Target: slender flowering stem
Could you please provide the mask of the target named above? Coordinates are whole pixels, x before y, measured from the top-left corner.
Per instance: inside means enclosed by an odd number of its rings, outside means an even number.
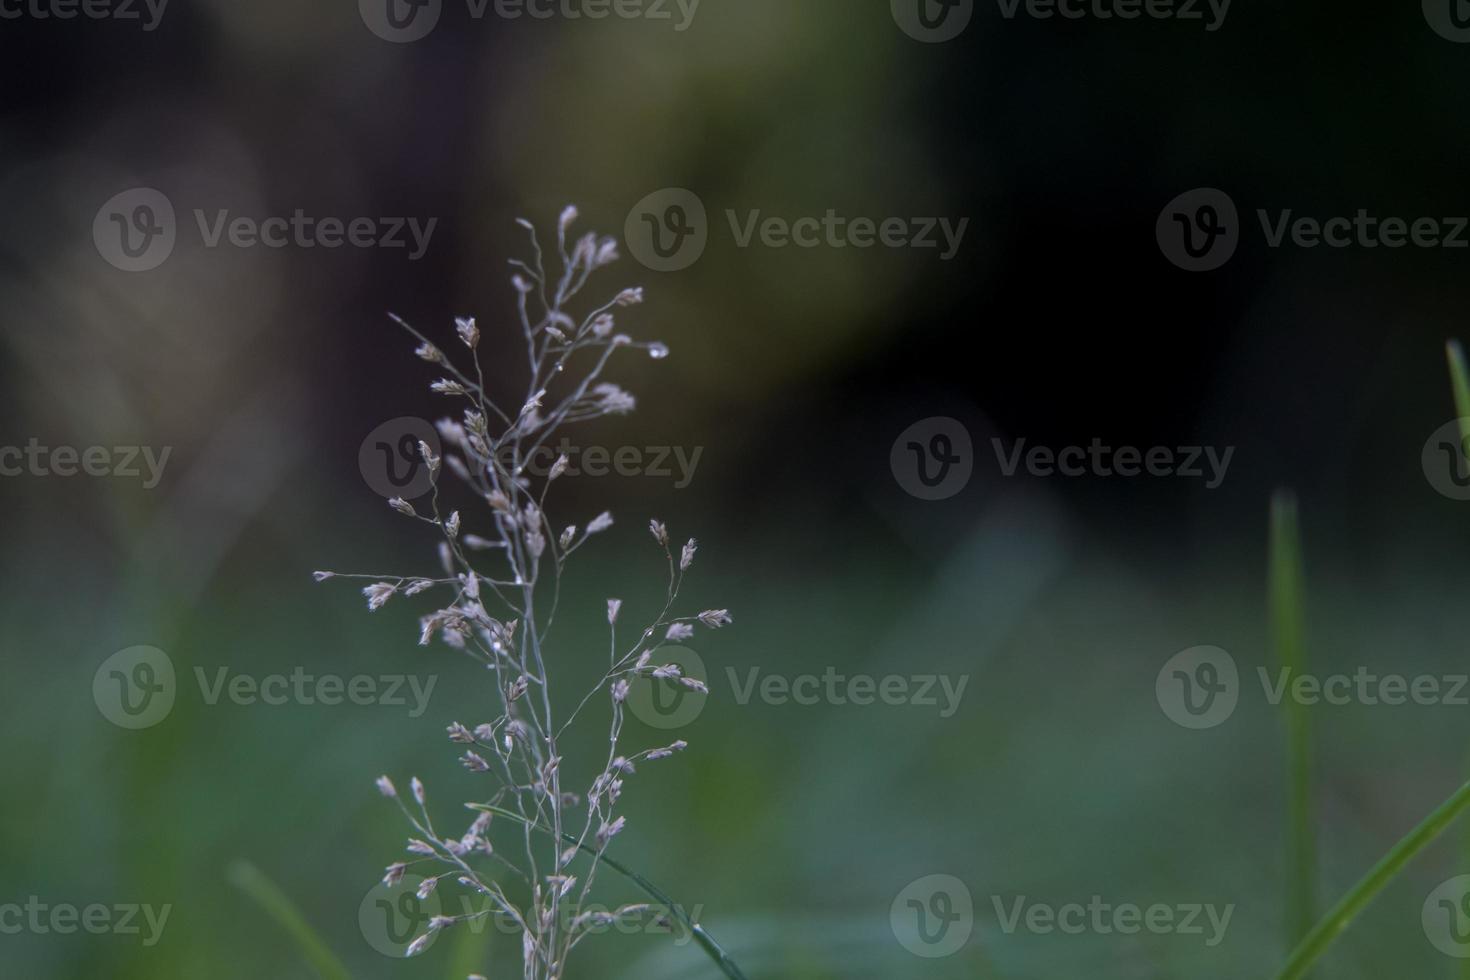
[[[643,303],[642,289],[624,289],[579,318],[566,310],[597,271],[618,258],[615,241],[592,234],[570,237],[577,210],[568,207],[558,223],[555,254],[563,264],[553,287],[544,263],[548,254],[528,221],[533,260],[512,262],[516,307],[526,351],[525,393],[518,411],[505,410],[489,394],[480,355],[482,333],[474,317],[456,318],[453,343],[441,345],[400,318],[393,317],[419,344],[415,354],[441,374],[429,387],[459,412],[436,423],[444,449],[418,444],[429,478],[426,502],[389,501],[393,510],[435,530],[440,571],[429,574],[364,575],[317,572],[315,578],[359,580],[370,609],[435,590],[448,593],[448,603],[421,616],[419,645],[439,640],[486,669],[494,690],[493,719],[470,727],[456,722],[447,730],[472,778],[494,780],[489,804],[475,804],[478,816],[462,835],[437,830],[423,783],[410,780],[411,807],[386,775],[377,781],[380,792],[396,801],[415,835],[407,847],[414,860],[390,865],[384,883],[394,887],[411,865],[442,865],[421,888],[425,895],[451,880],[489,901],[522,930],[524,980],[565,980],[567,959],[597,921],[630,917],[648,906],[627,906],[610,913],[582,913],[600,865],[608,864],[672,907],[661,893],[605,856],[609,845],[628,825],[617,811],[625,785],[639,764],[664,760],[687,747],[685,742],[626,753],[620,750],[630,685],[667,678],[706,694],[702,681],[683,677],[677,665],[655,663],[652,657],[664,641],[686,641],[697,623],[714,630],[731,622],[725,609],[675,616],[671,613],[698,546],[691,538],[676,562],[664,524],[649,524],[669,570],[662,607],[625,655],[617,657],[616,623],[622,600],[607,602],[610,668],[558,727],[550,636],[561,602],[561,578],[568,558],[614,524],[608,512],[558,532],[547,511],[550,486],[565,470],[565,458],[538,482],[526,470],[564,426],[632,410],[634,397],[602,379],[617,352],[640,349],[661,360],[669,351],[661,343],[640,343],[614,330],[620,311]],[[561,739],[601,694],[609,710],[608,757],[584,794],[564,788]],[[436,918],[407,948],[408,956],[422,952],[438,930],[491,914],[489,909]],[[727,955],[675,906],[671,908],[728,977],[742,977]],[[450,473],[489,511],[483,516],[453,508],[443,474]],[[496,847],[492,825],[495,816],[517,825],[520,855]],[[570,866],[578,852],[592,858],[580,880]],[[506,874],[513,887],[509,894],[491,872]],[[493,574],[475,563],[486,559],[500,565]],[[466,350],[471,366],[456,366]]]

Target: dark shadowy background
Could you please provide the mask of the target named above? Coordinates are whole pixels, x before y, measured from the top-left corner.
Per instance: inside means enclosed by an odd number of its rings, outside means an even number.
[[[558,505],[567,522],[610,508],[620,520],[569,580],[562,640],[567,671],[595,670],[604,597],[650,605],[661,586],[647,518],[700,538],[696,603],[731,608],[736,627],[695,641],[718,683],[683,756],[632,785],[622,857],[692,905],[753,977],[1266,977],[1282,959],[1283,763],[1279,721],[1256,691],[1226,725],[1200,732],[1174,726],[1154,701],[1155,673],[1175,651],[1205,643],[1229,649],[1247,675],[1269,662],[1263,586],[1266,500],[1277,485],[1297,490],[1306,540],[1309,656],[1319,669],[1442,674],[1464,669],[1457,619],[1470,578],[1465,503],[1437,494],[1420,465],[1423,442],[1454,415],[1441,346],[1462,328],[1470,254],[1458,249],[1268,248],[1255,212],[1445,218],[1470,213],[1463,177],[1470,48],[1438,36],[1415,3],[1369,8],[1236,1],[1217,32],[1198,21],[1010,19],[985,2],[960,38],[931,46],[905,36],[881,0],[703,0],[688,31],[644,20],[473,20],[453,1],[427,39],[396,45],[371,34],[353,4],[172,0],[155,30],[113,20],[0,19],[0,446],[172,446],[164,479],[3,477],[0,902],[173,904],[157,946],[126,935],[0,935],[0,974],[19,977],[312,977],[301,951],[227,876],[238,860],[265,872],[358,977],[515,976],[518,949],[503,937],[454,937],[412,963],[383,959],[360,935],[356,909],[407,832],[371,780],[419,772],[447,812],[476,793],[441,730],[488,703],[468,665],[417,645],[412,599],[369,616],[351,586],[311,583],[311,570],[432,569],[432,544],[389,512],[358,471],[358,446],[381,421],[443,412],[391,310],[450,346],[454,315],[478,315],[495,383],[521,384],[507,260],[526,254],[520,215],[546,228],[574,201],[584,227],[622,236],[630,207],[661,187],[691,188],[710,210],[710,246],[690,269],[651,273],[629,255],[593,282],[598,296],[638,283],[649,292],[624,329],[672,347],[667,361],[629,355],[612,374],[641,400],[637,414],[598,422],[585,438],[605,445],[704,447],[689,487],[650,477],[573,480]],[[1464,760],[1465,708],[1356,706],[1317,711],[1323,894],[1335,895],[1458,783]],[[1414,866],[1339,944],[1323,977],[1451,976],[1419,924],[1424,895],[1463,867],[1447,844]],[[428,250],[202,248],[192,210],[439,219]],[[422,718],[395,707],[204,704],[191,675],[224,667],[243,673],[437,674],[441,684]],[[819,217],[830,208],[848,216],[970,218],[961,251],[737,248],[723,212]],[[992,898],[1235,905],[1227,937],[1005,934]],[[989,440],[1011,444],[1236,447],[1226,480],[1001,477]],[[962,708],[736,703],[723,672],[822,673],[968,675]],[[91,697],[92,676],[111,653],[138,644],[167,650],[182,677],[179,702],[166,722],[136,733],[108,724]],[[890,930],[889,905],[909,882],[940,872],[964,880],[976,901],[976,936],[953,958],[912,957]],[[1172,197],[1199,186],[1226,190],[1242,214],[1240,249],[1215,272],[1183,272],[1161,254],[1154,221]],[[958,496],[930,503],[903,492],[888,463],[898,433],[932,415],[962,420],[975,440],[975,476]],[[130,274],[102,259],[92,221],[111,196],[141,185],[163,191],[179,212],[178,246],[158,269]],[[574,976],[709,976],[696,950],[642,935],[590,945]]]

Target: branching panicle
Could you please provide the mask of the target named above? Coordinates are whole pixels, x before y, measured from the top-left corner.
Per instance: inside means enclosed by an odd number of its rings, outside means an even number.
[[[548,256],[530,222],[518,222],[530,235],[532,259],[511,262],[519,325],[526,351],[527,384],[523,395],[498,403],[487,390],[480,361],[482,331],[475,318],[456,318],[453,343],[438,345],[397,317],[392,317],[417,340],[416,356],[435,370],[430,390],[459,404],[456,415],[437,422],[444,454],[418,444],[432,487],[418,503],[389,500],[394,511],[434,527],[441,574],[394,577],[314,573],[318,582],[337,577],[374,580],[361,589],[371,611],[393,600],[436,590],[448,600],[419,620],[419,644],[437,639],[479,663],[492,674],[498,715],[473,727],[454,722],[447,732],[469,774],[494,780],[485,805],[518,815],[518,853],[503,852],[490,844],[491,812],[482,809],[459,837],[436,832],[425,787],[414,777],[407,801],[386,775],[376,781],[381,794],[399,804],[414,833],[407,847],[411,860],[390,865],[383,881],[396,885],[410,868],[427,865],[421,899],[449,878],[487,902],[478,913],[435,917],[407,951],[412,956],[426,948],[434,933],[460,921],[494,914],[508,917],[522,933],[525,980],[562,980],[571,949],[606,922],[643,912],[641,905],[605,912],[583,912],[607,846],[627,827],[616,806],[637,762],[662,760],[687,747],[683,740],[625,756],[619,753],[630,687],[636,679],[670,679],[701,692],[706,686],[654,657],[660,646],[690,639],[697,623],[714,629],[731,622],[724,609],[676,617],[673,609],[698,547],[692,537],[675,558],[664,523],[649,522],[669,568],[665,604],[624,653],[618,651],[617,626],[623,600],[608,599],[609,667],[565,721],[554,716],[547,643],[566,560],[592,537],[613,526],[607,511],[557,530],[545,512],[548,489],[568,468],[563,456],[537,485],[527,466],[564,425],[632,411],[634,397],[601,377],[616,350],[635,347],[660,360],[669,352],[663,343],[641,343],[615,331],[615,310],[643,303],[642,288],[625,289],[578,318],[568,311],[594,272],[618,259],[616,241],[593,234],[569,238],[578,214],[569,206],[558,221],[555,254]],[[608,758],[583,795],[563,788],[561,742],[573,720],[601,694],[610,709]],[[448,473],[485,504],[480,516],[442,511],[441,483]],[[578,852],[592,855],[581,876],[572,872]],[[514,880],[516,900],[501,886],[507,875]]]

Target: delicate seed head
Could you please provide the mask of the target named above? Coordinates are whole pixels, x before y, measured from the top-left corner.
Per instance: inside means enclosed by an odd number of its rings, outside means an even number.
[[[480,339],[480,332],[474,317],[468,318],[456,318],[456,330],[462,342],[470,349],[474,349],[478,346]]]
[[[391,583],[381,582],[366,586],[362,591],[368,602],[369,611],[375,611],[383,606],[397,590],[397,586]]]
[[[702,611],[697,618],[708,628],[720,628],[733,622],[728,610],[721,609]]]

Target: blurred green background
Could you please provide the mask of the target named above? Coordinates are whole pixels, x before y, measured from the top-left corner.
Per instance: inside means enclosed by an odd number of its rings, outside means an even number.
[[[665,186],[694,189],[714,219],[709,250],[692,269],[654,274],[629,257],[594,280],[595,294],[641,283],[649,302],[619,321],[640,339],[668,342],[669,360],[627,356],[610,375],[640,397],[639,411],[575,433],[585,444],[704,447],[693,482],[611,476],[568,481],[548,509],[565,524],[610,508],[619,522],[572,566],[551,651],[563,676],[596,680],[609,594],[647,614],[661,593],[661,559],[642,527],[651,516],[701,543],[690,603],[732,609],[735,627],[693,642],[711,670],[713,697],[684,737],[691,751],[631,780],[616,855],[692,907],[753,978],[1268,977],[1283,959],[1284,763],[1280,718],[1255,695],[1222,727],[1188,732],[1159,711],[1154,676],[1174,652],[1205,643],[1229,649],[1245,675],[1270,662],[1264,588],[1267,496],[1281,484],[1300,495],[1306,546],[1308,656],[1317,671],[1464,672],[1457,620],[1470,579],[1465,505],[1437,494],[1420,468],[1423,441],[1453,415],[1441,344],[1463,328],[1464,256],[1450,250],[1270,249],[1253,233],[1223,270],[1190,275],[1164,261],[1152,233],[1164,202],[1198,185],[1227,189],[1243,213],[1454,215],[1470,212],[1461,177],[1468,50],[1435,35],[1414,3],[1346,16],[1327,3],[1235,5],[1219,32],[1184,22],[1009,19],[982,3],[963,37],[934,46],[907,38],[881,0],[703,0],[688,31],[645,20],[473,20],[454,2],[429,38],[398,46],[372,35],[352,4],[173,0],[155,31],[115,21],[17,19],[0,24],[0,444],[173,446],[164,479],[3,477],[0,902],[172,904],[161,942],[116,935],[0,935],[0,975],[26,978],[313,977],[303,953],[227,876],[243,860],[275,882],[357,977],[516,976],[518,942],[460,930],[412,962],[382,957],[358,929],[358,907],[409,832],[371,781],[421,775],[446,822],[482,785],[458,766],[443,726],[487,720],[484,678],[441,646],[418,648],[415,599],[369,614],[351,586],[310,581],[312,569],[433,571],[432,540],[389,512],[358,471],[358,446],[384,420],[443,412],[390,309],[449,346],[454,315],[479,316],[494,384],[515,385],[520,355],[505,262],[525,253],[518,215],[547,227],[573,201],[590,228],[620,236],[634,202]],[[1334,897],[1462,779],[1466,708],[1359,706],[1315,710],[1322,897]],[[1424,896],[1467,865],[1451,839],[1417,862],[1334,948],[1321,977],[1455,976],[1419,924]],[[186,216],[194,207],[243,214],[438,217],[433,244],[420,262],[380,249],[203,249]],[[991,436],[1043,445],[1236,446],[1227,481],[1003,478],[988,451]],[[819,216],[832,208],[849,215],[969,217],[961,252],[736,247],[723,211]],[[737,703],[724,670],[968,676],[957,714],[921,707]],[[414,674],[439,679],[422,718],[392,706],[205,704],[192,673]],[[992,903],[1233,903],[1227,937],[1005,934]],[[104,200],[135,185],[162,189],[180,212],[180,244],[159,269],[124,273],[100,258],[90,228]],[[957,497],[929,503],[905,494],[888,468],[893,439],[916,420],[947,414],[965,423],[977,445],[976,476]],[[112,726],[92,700],[92,676],[113,652],[140,644],[166,650],[183,681],[173,713],[142,732]],[[951,958],[915,958],[894,938],[889,905],[909,883],[935,873],[961,878],[976,901],[975,937]],[[697,950],[658,936],[609,937],[582,948],[568,977],[711,977]],[[600,721],[581,730],[589,755],[599,751]],[[605,902],[637,896],[604,876]],[[668,738],[631,726],[639,748]]]

